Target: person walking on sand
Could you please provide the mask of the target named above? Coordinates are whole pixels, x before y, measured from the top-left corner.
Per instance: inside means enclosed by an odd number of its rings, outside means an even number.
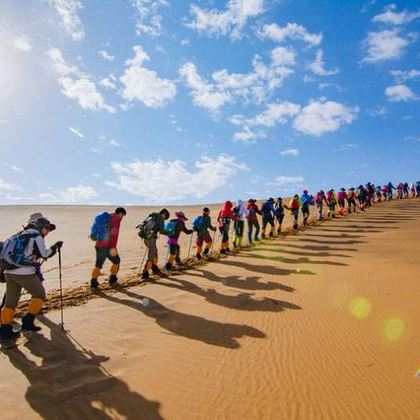
[[[339,193],[338,191],[337,197],[339,208],[339,214],[343,216],[345,213],[346,201],[347,203],[349,202],[349,198],[344,187],[341,187]],[[349,214],[350,212],[350,204],[349,206]]]
[[[223,207],[220,211],[217,218],[219,230],[222,236],[220,252],[221,255],[227,255],[230,250],[229,247],[229,232],[231,220],[235,221],[237,218],[233,211],[233,203],[230,201],[226,201]]]
[[[298,221],[300,206],[300,202],[299,195],[295,194],[291,200],[290,199],[289,205],[284,205],[285,208],[290,211],[292,216],[293,216],[293,229],[296,230],[298,229]]]
[[[120,257],[118,253],[117,246],[121,221],[127,214],[125,209],[121,207],[117,207],[113,214],[103,213],[97,216],[92,227],[91,239],[96,241],[95,245],[96,257],[95,267],[93,268],[91,278],[91,287],[94,292],[99,287],[98,278],[102,268],[107,258],[112,263],[108,280],[110,286],[115,286],[119,280],[117,276],[120,266]]]
[[[212,226],[210,214],[210,210],[208,207],[204,207],[202,213],[202,215],[197,217],[193,221],[193,230],[197,233],[196,244],[196,257],[199,261],[202,257],[202,249],[204,243],[204,249],[203,253],[206,257],[210,250],[213,241],[211,236],[209,232],[209,229],[214,232],[218,229]]]
[[[141,275],[142,280],[148,280],[150,277],[149,271],[152,270],[153,274],[160,275],[160,271],[158,267],[158,252],[157,243],[158,235],[162,234],[166,235],[165,228],[165,221],[169,219],[170,215],[169,211],[165,208],[158,212],[154,212],[148,215],[148,216],[141,224],[137,226],[138,232],[138,236],[143,240],[146,247],[147,259]]]
[[[165,226],[165,231],[168,238],[167,243],[169,247],[169,255],[168,260],[165,266],[165,270],[170,270],[173,266],[175,261],[177,265],[181,264],[180,253],[180,246],[178,242],[180,235],[182,232],[188,235],[193,234],[194,231],[186,228],[185,223],[188,220],[183,211],[179,211],[175,213],[176,218],[169,221]]]
[[[237,205],[233,210],[238,220],[234,221],[235,237],[233,243],[234,247],[236,248],[240,248],[241,246],[243,236],[244,232],[244,225],[247,214],[247,210],[243,202],[240,198],[237,203]]]
[[[320,190],[316,195],[314,200],[316,204],[316,206],[318,210],[318,220],[321,221],[324,219],[323,216],[323,209],[324,205],[328,206],[328,203],[325,194],[326,193],[322,190]]]
[[[266,239],[266,229],[269,224],[270,226],[269,238],[273,238],[274,236],[274,221],[275,213],[274,204],[274,200],[273,198],[269,198],[268,200],[264,202],[261,209],[262,213],[262,239]]]
[[[284,221],[284,210],[282,197],[278,197],[275,206],[274,212],[277,223],[277,236],[281,234],[283,219]]]
[[[350,187],[348,191],[348,211],[350,215],[352,211],[355,213],[356,213],[357,207],[356,199],[357,195],[354,187]]]
[[[328,205],[328,212],[327,217],[330,219],[335,217],[335,210],[337,203],[337,196],[334,189],[332,188],[326,192],[326,198]]]
[[[19,337],[19,332],[13,331],[12,324],[15,310],[19,302],[22,288],[32,295],[25,315],[22,319],[22,331],[38,331],[42,329],[34,324],[35,317],[40,311],[47,294],[42,283],[43,279],[40,267],[40,260],[51,258],[64,244],[60,241],[48,248],[45,243],[45,238],[49,232],[56,230],[56,226],[43,216],[34,220],[30,220],[23,230],[9,238],[3,245],[0,255],[6,282],[6,292],[5,305],[1,312],[0,319],[1,323],[0,330],[0,340],[7,340]]]
[[[392,200],[393,196],[393,190],[396,190],[396,187],[394,187],[391,181],[387,184],[387,197],[388,201]]]
[[[260,223],[259,225],[258,215],[263,215],[255,199],[249,199],[247,207],[247,216],[246,216],[248,224],[248,241],[250,245],[255,241],[259,241]],[[255,233],[253,237],[253,231],[255,227]]]
[[[314,205],[313,196],[308,194],[308,190],[305,189],[302,194],[300,198],[301,210],[303,217],[303,225],[306,227],[308,223],[308,219],[310,214],[310,205]]]

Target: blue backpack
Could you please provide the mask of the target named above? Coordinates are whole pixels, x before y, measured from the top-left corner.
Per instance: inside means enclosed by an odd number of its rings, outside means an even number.
[[[111,216],[109,213],[106,212],[99,214],[95,217],[93,224],[91,228],[90,238],[94,241],[102,241],[107,239],[109,231]]]
[[[204,221],[203,216],[197,216],[193,221],[192,226],[194,230],[199,231],[203,228],[203,225]]]
[[[19,233],[12,236],[4,242],[1,248],[0,255],[0,265],[2,269],[15,269],[22,266],[33,266],[33,256],[25,256],[25,251],[31,238],[35,238],[41,234],[37,233],[31,233],[23,231]]]
[[[172,220],[166,223],[164,228],[165,232],[168,237],[174,237],[176,234],[177,222],[176,220]]]

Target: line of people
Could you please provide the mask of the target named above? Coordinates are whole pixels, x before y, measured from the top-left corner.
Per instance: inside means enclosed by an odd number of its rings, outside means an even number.
[[[316,206],[319,221],[324,219],[324,208],[327,209],[327,219],[358,211],[364,211],[374,203],[386,200],[392,200],[396,190],[396,198],[420,197],[420,181],[415,184],[399,183],[395,188],[391,182],[383,186],[376,186],[371,183],[337,191],[330,189],[325,193],[322,189],[313,196],[305,189],[300,196],[295,194],[287,205],[282,198],[265,200],[260,207],[256,199],[249,199],[247,203],[238,200],[236,206],[230,201],[226,201],[216,217],[217,226],[213,226],[209,207],[204,207],[200,215],[194,218],[190,229],[186,225],[188,219],[183,211],[176,212],[174,218],[170,219],[170,213],[166,208],[152,213],[136,227],[138,235],[147,248],[141,266],[141,280],[149,280],[151,273],[157,275],[162,274],[158,262],[158,249],[157,242],[160,235],[167,236],[168,254],[164,268],[170,270],[177,264],[181,264],[180,234],[195,235],[195,258],[199,260],[211,254],[218,232],[221,237],[220,254],[225,257],[230,251],[230,233],[232,225],[234,234],[232,243],[234,248],[241,248],[246,225],[249,246],[268,237],[282,234],[282,226],[286,210],[293,216],[293,229],[297,231],[299,214],[302,213],[304,229],[308,224],[311,206]],[[14,339],[20,334],[12,329],[13,317],[21,295],[22,288],[31,294],[32,298],[25,315],[22,319],[22,330],[37,331],[41,329],[34,324],[35,316],[41,309],[46,296],[41,268],[42,263],[57,253],[64,244],[61,240],[48,248],[45,243],[45,237],[57,227],[39,212],[31,215],[23,230],[12,236],[0,245],[0,281],[6,282],[6,293],[1,306],[0,324],[0,340]],[[118,285],[118,276],[121,260],[117,250],[121,222],[128,212],[122,207],[117,207],[113,213],[104,212],[96,216],[91,229],[90,238],[95,242],[96,260],[91,275],[90,286],[94,292],[99,286],[99,276],[106,260],[112,263],[108,280],[110,286]],[[193,237],[191,237],[188,255],[189,256]]]

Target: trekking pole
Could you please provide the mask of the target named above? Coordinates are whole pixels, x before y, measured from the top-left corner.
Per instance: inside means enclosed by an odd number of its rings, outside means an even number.
[[[190,254],[192,243],[193,238],[194,234],[193,232],[191,235],[189,246],[188,252],[187,259],[188,260],[190,256]]]
[[[64,326],[63,307],[63,300],[62,281],[62,266],[61,251],[61,247],[58,248],[59,269],[59,273],[60,293],[60,302],[61,322],[61,329],[64,330]]]
[[[217,229],[214,231],[213,238],[213,239],[210,251],[210,255],[214,254],[213,253],[213,251],[214,245],[215,243],[218,238],[219,235],[218,234],[219,233]],[[217,237],[216,236],[217,233]]]
[[[145,246],[145,252],[142,260],[140,266],[140,272],[141,272],[143,265],[145,261],[148,250],[147,246]]]
[[[4,308],[3,307],[5,306],[6,295],[6,291],[3,296],[2,301],[0,305],[0,310]]]

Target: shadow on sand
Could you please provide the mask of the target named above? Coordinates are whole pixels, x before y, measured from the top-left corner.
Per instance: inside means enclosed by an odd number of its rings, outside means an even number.
[[[50,420],[57,419],[102,419],[117,418],[136,419],[140,418],[155,419],[162,419],[159,413],[160,404],[146,399],[139,394],[129,389],[126,383],[109,373],[101,364],[110,359],[105,356],[97,355],[85,349],[67,332],[61,330],[60,326],[54,323],[44,316],[39,316],[39,320],[50,329],[51,336],[50,340],[41,334],[31,334],[27,342],[23,346],[35,356],[41,359],[40,365],[28,358],[18,345],[10,348],[1,350],[8,358],[13,366],[24,374],[29,383],[25,397],[31,407],[41,418]]]

